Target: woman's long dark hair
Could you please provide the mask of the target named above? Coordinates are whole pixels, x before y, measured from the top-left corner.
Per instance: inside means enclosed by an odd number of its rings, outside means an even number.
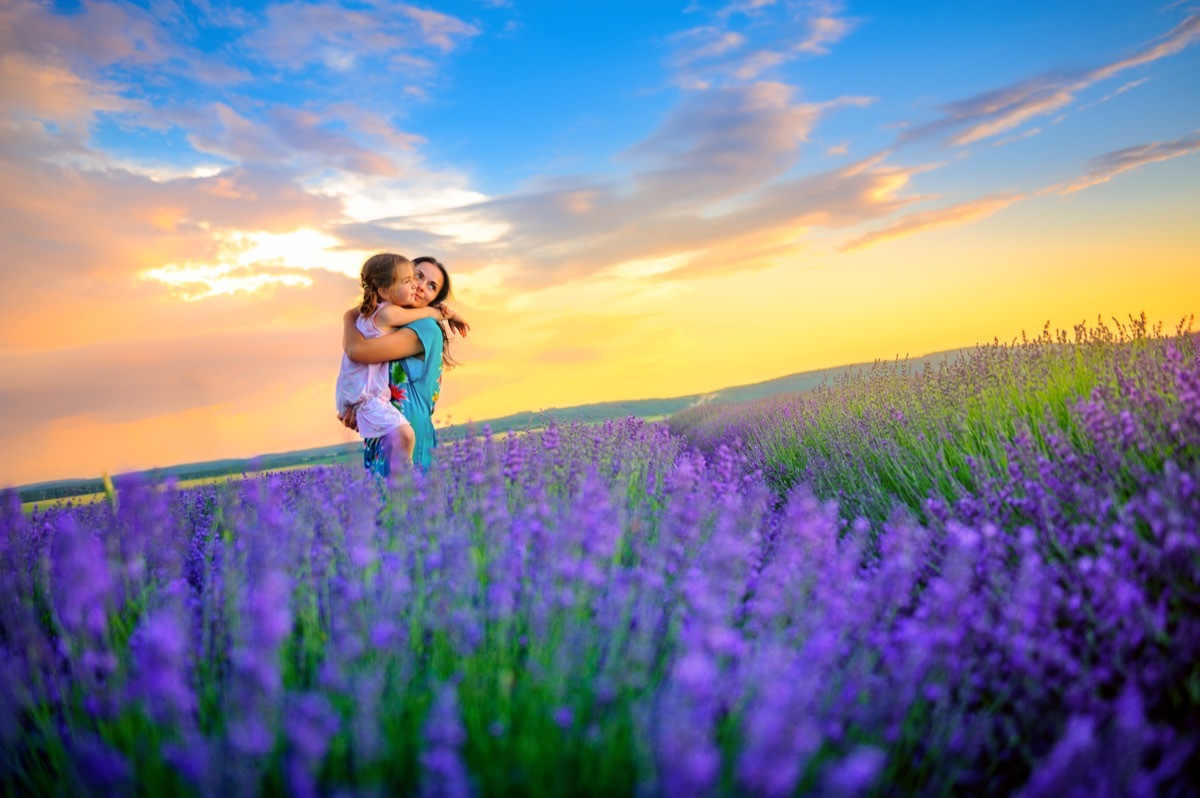
[[[424,263],[428,263],[438,267],[443,276],[443,282],[437,294],[429,304],[433,306],[439,305],[448,299],[451,294],[451,277],[443,263],[431,256],[416,257],[412,262],[414,267]],[[450,369],[458,365],[457,361],[450,354],[450,339],[444,324],[439,323],[439,328],[443,337],[443,345],[442,360],[443,368]]]

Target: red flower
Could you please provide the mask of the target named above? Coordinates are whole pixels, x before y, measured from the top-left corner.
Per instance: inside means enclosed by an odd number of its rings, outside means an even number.
[[[390,389],[391,397],[393,401],[403,403],[406,399],[406,393],[404,388],[393,385],[389,385]]]

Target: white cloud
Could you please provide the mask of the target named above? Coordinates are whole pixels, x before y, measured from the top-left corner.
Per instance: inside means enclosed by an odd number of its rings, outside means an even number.
[[[273,286],[312,286],[313,280],[301,272],[322,269],[357,279],[362,263],[370,253],[345,250],[336,237],[311,228],[301,228],[287,233],[273,233],[261,231],[233,231],[213,233],[218,248],[215,262],[194,262],[172,263],[143,271],[140,278],[169,286],[182,298],[193,301],[242,292],[252,293]]]
[[[287,274],[248,273],[243,269],[234,266],[168,265],[142,273],[144,278],[157,281],[173,288],[177,296],[187,301],[194,301],[241,292],[254,293],[271,286],[310,287],[314,281],[302,275]]]
[[[396,53],[430,47],[446,54],[480,33],[475,26],[449,15],[403,3],[391,2],[374,2],[365,7],[349,7],[339,2],[284,2],[267,6],[264,15],[264,24],[249,32],[244,40],[245,44],[275,66],[285,70],[300,70],[315,65],[336,72],[346,73],[367,61],[396,65],[407,63],[390,58]]]
[[[851,33],[860,21],[845,14],[844,3],[833,0],[748,0],[727,5],[711,15],[708,22],[677,34],[668,39],[673,51],[667,62],[675,72],[675,84],[688,89],[699,89],[760,80],[773,70],[798,58],[827,55],[835,45]]]

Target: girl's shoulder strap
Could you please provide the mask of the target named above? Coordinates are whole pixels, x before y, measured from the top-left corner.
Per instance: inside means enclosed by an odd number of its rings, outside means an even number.
[[[370,320],[371,320],[373,324],[376,317],[385,307],[389,307],[392,303],[386,302],[387,301],[378,303],[376,308],[370,316]]]

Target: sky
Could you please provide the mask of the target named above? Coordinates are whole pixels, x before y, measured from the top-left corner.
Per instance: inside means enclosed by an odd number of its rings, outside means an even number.
[[[1165,0],[846,2],[807,0],[580,2],[505,0],[227,3],[216,0],[57,3],[7,0],[0,4],[0,449],[0,486],[283,451],[356,440],[333,416],[342,311],[357,302],[359,266],[376,251],[438,256],[451,271],[456,306],[473,328],[452,350],[462,365],[446,373],[435,422],[442,425],[591,402],[686,395],[837,365],[922,354],[1142,313],[1172,329],[1200,307],[1200,1]]]

